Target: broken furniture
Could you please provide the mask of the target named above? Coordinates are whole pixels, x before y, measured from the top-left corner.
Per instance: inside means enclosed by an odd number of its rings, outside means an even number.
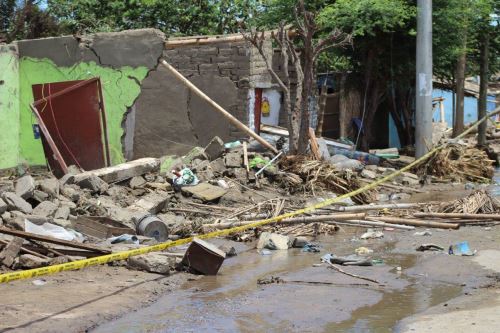
[[[194,270],[199,273],[206,275],[216,275],[225,259],[226,255],[224,252],[215,246],[198,238],[194,238],[186,252],[181,263],[182,264]]]

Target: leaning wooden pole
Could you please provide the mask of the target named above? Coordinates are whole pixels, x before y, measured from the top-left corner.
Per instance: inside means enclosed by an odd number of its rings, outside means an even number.
[[[165,66],[171,73],[188,87],[193,92],[212,106],[214,110],[218,112],[231,122],[235,126],[239,129],[246,133],[268,149],[277,154],[278,150],[265,140],[249,128],[242,123],[213,100],[199,89],[172,66],[164,60],[162,58],[161,64]]]

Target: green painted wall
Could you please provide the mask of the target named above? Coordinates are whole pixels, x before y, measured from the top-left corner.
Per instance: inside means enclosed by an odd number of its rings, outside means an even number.
[[[29,104],[33,102],[32,85],[51,82],[88,79],[94,77],[100,77],[102,86],[106,113],[109,145],[112,164],[117,164],[125,161],[123,154],[121,140],[123,133],[121,125],[125,113],[140,93],[140,83],[146,76],[148,71],[147,67],[124,67],[117,69],[98,66],[95,62],[85,63],[79,63],[71,67],[57,67],[50,59],[22,58],[19,63],[20,93],[20,156],[21,162],[25,162],[31,165],[46,165],[41,140],[34,139],[32,125],[36,122],[29,108]]]
[[[0,46],[0,169],[4,169],[14,167],[18,165],[19,147],[19,86],[18,63],[17,55],[15,51],[10,48],[13,46]]]

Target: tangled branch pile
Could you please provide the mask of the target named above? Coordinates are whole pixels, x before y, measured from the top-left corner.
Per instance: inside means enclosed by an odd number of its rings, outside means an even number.
[[[453,143],[440,150],[436,153],[425,163],[417,167],[418,174],[430,175],[435,176],[442,180],[447,180],[457,182],[463,182],[467,181],[478,182],[489,182],[494,173],[493,165],[494,161],[490,160],[487,154],[483,151],[479,149],[461,144]]]
[[[438,212],[447,213],[460,213],[475,214],[479,213],[483,214],[496,213],[500,212],[500,202],[489,194],[486,190],[478,190],[468,196],[464,198],[455,200],[450,202],[440,204],[438,208]]]
[[[337,194],[344,194],[355,190],[361,187],[356,174],[349,171],[339,171],[331,164],[316,160],[313,160],[305,156],[285,156],[280,162],[280,168],[284,171],[299,175],[304,182],[299,186],[304,186],[304,190],[314,192],[320,190],[329,190]],[[354,201],[359,204],[369,203],[375,200],[376,191],[370,190],[351,197]]]

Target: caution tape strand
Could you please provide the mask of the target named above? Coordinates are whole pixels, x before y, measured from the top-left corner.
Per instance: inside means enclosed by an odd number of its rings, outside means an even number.
[[[154,245],[86,259],[39,268],[0,274],[0,283],[5,283],[17,280],[25,279],[54,274],[61,272],[82,269],[91,266],[106,264],[114,261],[125,260],[130,257],[160,251],[190,243],[194,239],[192,237],[166,242]],[[257,227],[280,221],[284,219],[307,213],[333,204],[375,188],[380,185],[415,167],[426,160],[438,151],[444,148],[447,144],[443,144],[433,149],[418,159],[404,167],[388,175],[354,191],[332,198],[311,206],[270,218],[265,219],[249,224],[212,232],[196,236],[197,238],[206,239],[222,236],[244,231],[248,229]],[[493,116],[500,113],[500,107],[478,121],[467,130],[457,137],[458,140],[473,131],[480,123]]]

